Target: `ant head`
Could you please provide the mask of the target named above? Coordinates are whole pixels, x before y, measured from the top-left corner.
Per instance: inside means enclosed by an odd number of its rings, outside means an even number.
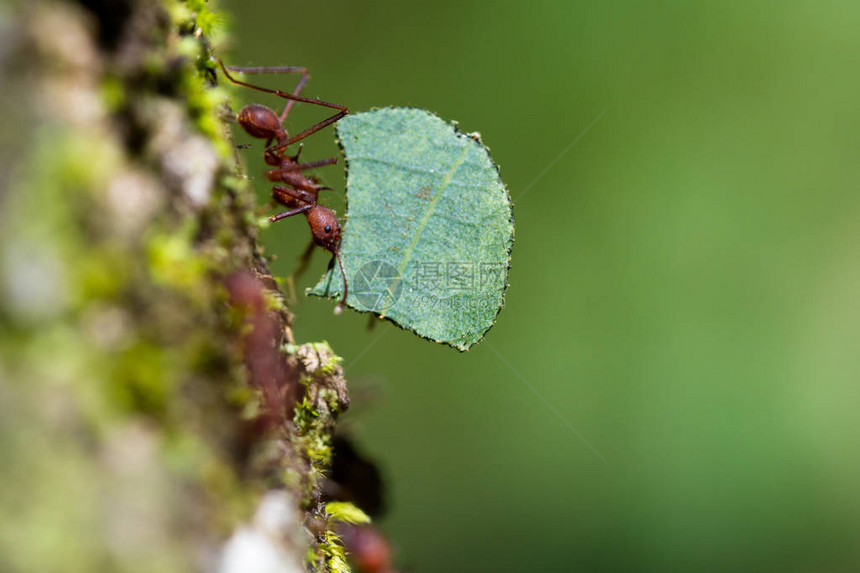
[[[335,214],[331,209],[320,205],[316,205],[307,212],[307,218],[311,228],[313,241],[316,245],[320,246],[332,253],[337,254],[339,250],[341,235],[341,231],[339,223]]]
[[[246,132],[253,137],[261,139],[281,141],[287,137],[286,132],[281,124],[280,119],[276,113],[268,107],[258,104],[251,104],[240,109],[237,119]]]

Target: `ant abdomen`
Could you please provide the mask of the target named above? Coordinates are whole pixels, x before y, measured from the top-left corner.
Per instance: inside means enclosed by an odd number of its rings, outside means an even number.
[[[281,141],[287,138],[286,132],[282,126],[280,119],[274,111],[264,105],[256,104],[250,104],[241,109],[238,115],[238,121],[245,131],[253,137],[261,139]]]

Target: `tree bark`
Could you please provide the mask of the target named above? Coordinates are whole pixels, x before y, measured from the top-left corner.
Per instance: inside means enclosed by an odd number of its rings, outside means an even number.
[[[349,405],[339,360],[325,344],[297,345],[291,333],[291,315],[257,243],[253,195],[237,165],[227,126],[226,94],[217,86],[212,46],[225,33],[217,27],[223,19],[202,0],[28,0],[0,13],[3,122],[0,131],[0,510],[0,570],[8,572],[177,571],[343,571],[342,552],[322,500],[322,479],[331,459],[331,438],[337,414]]]

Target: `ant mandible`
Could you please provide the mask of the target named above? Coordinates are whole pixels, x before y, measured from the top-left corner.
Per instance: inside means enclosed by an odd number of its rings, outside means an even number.
[[[264,105],[250,104],[241,109],[236,120],[250,136],[267,141],[264,156],[266,163],[273,167],[267,174],[270,181],[282,183],[286,185],[273,185],[272,198],[289,209],[268,218],[272,223],[301,213],[305,215],[312,233],[312,243],[330,252],[337,261],[343,278],[344,290],[342,299],[335,309],[335,313],[339,314],[345,305],[348,289],[346,276],[340,255],[341,230],[337,217],[331,209],[318,204],[318,191],[331,188],[321,186],[315,178],[305,176],[302,171],[336,163],[336,158],[304,163],[297,162],[301,149],[293,156],[287,155],[287,147],[332,124],[349,113],[346,107],[299,95],[310,76],[305,68],[289,66],[267,67],[229,67],[218,61],[228,80],[235,84],[278,96],[288,100],[283,111],[280,115]],[[335,114],[294,136],[290,137],[283,124],[295,102],[305,102],[339,110]],[[247,74],[270,73],[300,73],[302,77],[292,93],[269,89],[239,81],[232,76],[228,70]],[[305,253],[303,263],[308,259]]]

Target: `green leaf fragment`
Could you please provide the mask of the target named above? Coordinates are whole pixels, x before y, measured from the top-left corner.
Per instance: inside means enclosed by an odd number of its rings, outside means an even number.
[[[456,126],[424,110],[409,108],[386,108],[347,116],[337,124],[338,141],[346,157],[348,208],[340,252],[349,284],[347,305],[362,312],[372,312],[424,337],[465,351],[482,338],[495,321],[504,302],[513,240],[513,219],[511,201],[494,162],[476,134],[463,134]],[[344,284],[336,264],[309,293],[320,296],[340,298]]]

